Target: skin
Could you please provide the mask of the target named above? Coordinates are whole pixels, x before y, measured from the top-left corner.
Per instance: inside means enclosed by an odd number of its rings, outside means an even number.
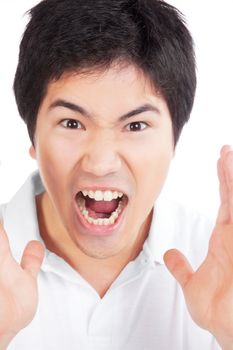
[[[63,76],[60,81],[51,84],[39,111],[35,146],[29,151],[38,161],[47,192],[37,198],[40,225],[46,245],[72,263],[93,285],[100,294],[105,291],[112,279],[127,262],[138,254],[147,236],[153,203],[162,188],[173,153],[173,147],[170,117],[164,100],[150,90],[150,84],[130,66],[124,72],[112,70],[103,75],[85,77],[75,76]],[[177,250],[169,250],[164,257],[166,265],[183,289],[185,299],[192,318],[199,326],[208,330],[214,335],[223,350],[233,350],[233,261],[232,257],[233,245],[233,150],[228,146],[223,146],[218,164],[221,204],[206,258],[195,273],[186,258]],[[38,302],[37,291],[37,277],[44,255],[44,247],[38,242],[30,241],[24,251],[20,265],[15,261],[11,253],[6,232],[0,224],[0,350],[5,350],[13,337],[24,327],[28,325],[34,316]],[[93,185],[118,186],[129,196],[129,204],[121,229],[106,237],[93,236],[81,230],[73,219],[71,194],[81,186]],[[83,104],[88,111],[95,116],[94,121],[89,121],[80,115],[75,115],[85,126],[85,130],[72,131],[60,128],[60,119],[71,117],[71,113],[65,109],[56,110],[53,115],[48,115],[48,106],[57,96],[62,97],[61,96]],[[160,109],[159,117],[153,113],[147,112],[135,117],[137,121],[146,120],[151,127],[139,133],[133,134],[123,131],[129,120],[119,123],[116,118],[148,100]],[[108,276],[101,287],[92,277],[102,269]],[[74,260],[77,254],[79,264]]]
[[[44,241],[49,249],[62,257],[88,280],[102,297],[126,264],[137,256],[148,234],[153,205],[163,186],[174,151],[172,124],[170,115],[165,101],[153,88],[145,76],[132,65],[121,68],[114,66],[104,72],[95,72],[89,75],[65,74],[58,80],[49,84],[47,93],[40,107],[37,119],[35,138],[35,146],[31,148],[30,153],[37,161],[46,191],[43,195],[37,199],[40,226]],[[115,188],[125,193],[129,200],[120,227],[107,236],[94,235],[77,222],[73,197],[78,191],[87,188]],[[88,113],[90,117],[66,107],[50,107],[56,101],[61,99],[80,106]],[[146,111],[121,120],[120,117],[145,104],[151,104],[156,110]],[[79,121],[78,128],[68,129],[64,119],[73,119]],[[130,131],[129,126],[135,126],[135,122],[140,122],[141,131]]]

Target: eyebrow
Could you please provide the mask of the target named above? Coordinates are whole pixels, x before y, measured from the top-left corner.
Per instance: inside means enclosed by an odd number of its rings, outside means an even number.
[[[90,119],[93,119],[92,115],[85,110],[84,108],[77,104],[61,99],[57,99],[49,106],[49,110],[53,109],[54,108],[61,107],[69,109],[75,112],[77,112]],[[159,108],[151,104],[147,103],[119,117],[119,121],[124,121],[129,118],[148,111],[156,112],[157,114],[161,114]]]

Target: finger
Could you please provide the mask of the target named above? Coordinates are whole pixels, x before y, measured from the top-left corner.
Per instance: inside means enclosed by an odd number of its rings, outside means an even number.
[[[217,219],[217,223],[221,224],[225,223],[229,223],[231,219],[229,201],[229,191],[228,184],[225,167],[226,158],[229,152],[233,151],[232,150],[231,146],[227,145],[226,145],[224,146],[223,146],[220,152],[221,156],[218,162],[217,166],[219,182],[220,198],[221,201]]]
[[[222,156],[226,155],[229,151],[232,151],[232,146],[230,145],[225,145],[221,148],[220,153],[221,157]]]
[[[44,247],[39,241],[30,241],[27,245],[24,251],[21,261],[21,267],[31,273],[32,276],[36,278],[40,269],[41,265],[43,261],[45,248]]]
[[[221,157],[218,161],[217,165],[217,169],[219,181],[219,185],[220,199],[221,200],[220,207],[218,212],[217,223],[221,224],[229,222],[230,218],[229,208],[228,203],[228,192],[227,181],[225,175],[225,173],[223,167],[223,161]]]
[[[227,180],[225,174],[225,172],[223,166],[223,159],[221,158],[218,160],[217,167],[218,176],[220,188],[220,195],[221,203],[227,203],[228,201],[228,193]]]
[[[167,251],[164,256],[164,261],[166,265],[166,266],[170,272],[178,282],[181,286],[184,289],[186,285],[188,281],[189,281],[193,274],[193,270],[191,266],[188,261],[182,253],[175,249],[170,249],[172,250]]]
[[[224,170],[225,174],[228,191],[228,208],[230,216],[230,221],[233,222],[233,151],[230,151],[226,154],[225,159],[223,165]]]

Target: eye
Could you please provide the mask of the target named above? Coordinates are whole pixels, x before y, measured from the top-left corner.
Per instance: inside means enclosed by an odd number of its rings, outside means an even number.
[[[148,125],[144,122],[131,122],[133,123],[129,123],[126,127],[127,131],[130,131],[135,132],[145,130],[143,129],[147,128]]]
[[[81,123],[77,120],[73,119],[64,119],[66,120],[62,120],[61,123],[62,126],[69,129],[82,129],[83,127]]]

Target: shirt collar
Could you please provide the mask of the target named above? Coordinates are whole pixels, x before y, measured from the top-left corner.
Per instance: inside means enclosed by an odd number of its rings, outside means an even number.
[[[154,206],[152,219],[148,236],[147,240],[145,241],[144,248],[151,256],[155,263],[164,264],[163,257],[166,251],[176,246],[177,240],[176,228],[177,224],[177,209],[175,203],[172,202],[162,197],[158,198]]]
[[[31,240],[38,240],[44,243],[40,235],[39,230],[37,218],[36,205],[36,195],[43,192],[44,188],[42,184],[41,179],[37,171],[32,173],[23,185],[6,206],[3,214],[3,218],[4,226],[8,235],[10,244],[12,251],[16,257],[20,257],[27,243]]]

